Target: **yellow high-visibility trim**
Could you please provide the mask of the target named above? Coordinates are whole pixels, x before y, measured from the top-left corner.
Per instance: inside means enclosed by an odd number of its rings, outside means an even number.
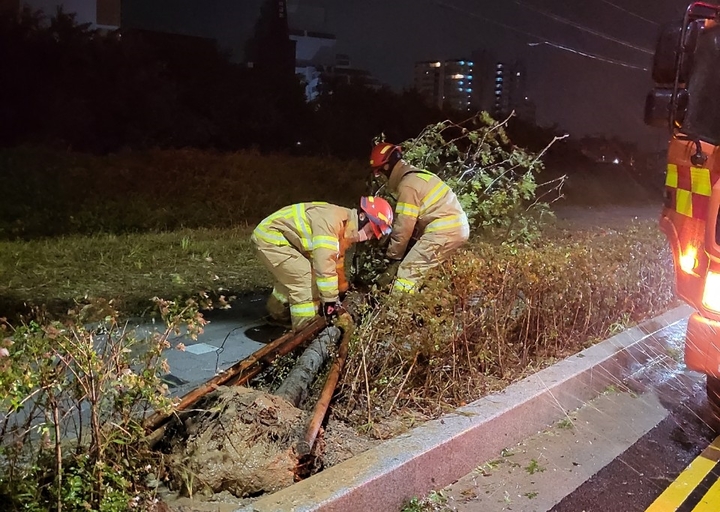
[[[280,302],[284,304],[287,304],[288,300],[287,296],[286,296],[278,291],[277,289],[273,288],[272,295],[272,296]]]
[[[312,238],[312,243],[313,249],[323,248],[339,252],[339,242],[338,238],[330,236],[319,235]]]
[[[303,249],[307,251],[312,251],[312,241],[311,239],[312,235],[308,220],[307,219],[305,209],[303,204],[297,204],[293,206],[293,218]]]
[[[393,148],[393,146],[392,145],[388,145],[381,148],[380,153],[384,155],[386,152]]]
[[[706,196],[710,196],[712,192],[712,188],[710,170],[706,168],[701,168],[691,167],[691,188],[693,193],[695,193]]]
[[[667,169],[666,180],[665,184],[669,187],[676,188],[678,187],[678,170],[677,165],[673,164],[668,164]]]
[[[395,211],[397,215],[405,215],[410,217],[417,218],[419,214],[419,208],[415,205],[408,203],[402,203],[398,202]]]
[[[295,318],[304,318],[311,317],[315,316],[316,312],[315,305],[313,302],[302,302],[304,303],[292,304],[290,307],[291,316]]]
[[[436,232],[453,229],[467,225],[467,221],[465,215],[454,215],[434,220],[426,227],[425,232],[426,233]]]
[[[690,464],[678,477],[646,510],[646,512],[667,512],[677,510],[699,484],[715,466],[716,462],[701,455],[694,459]],[[715,511],[719,509],[707,509]],[[718,442],[717,438],[713,445]]]
[[[393,291],[396,291],[409,293],[413,293],[415,288],[415,283],[407,279],[401,278],[397,278],[394,283],[393,287]]]
[[[416,173],[417,176],[427,182],[429,182],[430,179],[435,176],[435,175],[425,170],[420,171],[422,172]]]
[[[278,246],[286,246],[290,244],[284,236],[280,232],[273,230],[265,229],[261,224],[254,229],[253,233],[255,237],[271,244]]]
[[[680,189],[676,189],[676,211],[681,214],[692,218],[693,213],[692,204],[692,192]]]
[[[328,292],[337,292],[338,288],[338,276],[332,276],[330,277],[317,277],[316,282],[318,290]]]
[[[449,187],[441,181],[435,185],[431,191],[423,198],[422,203],[422,211],[424,211],[431,206],[439,201],[446,193],[450,191]]]

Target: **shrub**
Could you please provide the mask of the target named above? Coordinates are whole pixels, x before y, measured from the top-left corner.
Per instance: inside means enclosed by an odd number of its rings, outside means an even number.
[[[655,226],[640,225],[626,232],[604,232],[568,240],[549,240],[529,246],[506,246],[475,242],[429,276],[419,294],[374,298],[376,305],[368,310],[354,337],[338,413],[358,425],[370,423],[402,407],[431,416],[479,397],[522,376],[532,368],[579,351],[590,340],[601,339],[622,326],[645,319],[665,309],[673,300],[672,260],[665,242]]]
[[[3,323],[3,338],[0,356],[0,499],[9,510],[77,510],[124,511],[134,507],[149,511],[153,502],[152,490],[146,483],[162,478],[162,464],[144,443],[143,418],[154,410],[170,411],[172,405],[161,376],[169,370],[161,354],[169,345],[167,337],[185,327],[194,336],[204,323],[197,302],[192,300],[182,304],[157,299],[157,305],[167,326],[144,339],[126,330],[109,302],[96,302],[73,312],[66,322],[32,322],[15,329]]]

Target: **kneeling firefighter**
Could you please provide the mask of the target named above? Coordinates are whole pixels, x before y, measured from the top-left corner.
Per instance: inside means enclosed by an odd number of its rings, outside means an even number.
[[[387,143],[379,143],[371,151],[370,164],[376,177],[382,175],[388,178],[387,189],[397,200],[392,234],[386,255],[391,264],[379,281],[380,286],[389,285],[394,276],[393,292],[414,292],[419,281],[426,272],[449,258],[469,237],[469,226],[467,217],[452,189],[433,173],[415,167],[402,160],[402,151],[399,146]],[[412,238],[417,242],[406,252]]]
[[[301,329],[312,321],[316,314],[318,306],[322,315],[330,319],[338,314],[340,293],[347,290],[343,263],[345,251],[354,243],[389,234],[392,230],[393,214],[392,208],[386,200],[378,197],[369,196],[360,198],[360,211],[322,202],[301,203],[288,206],[270,215],[255,228],[251,238],[257,249],[259,259],[272,274],[275,280],[273,291],[267,305],[269,314],[278,321],[287,320],[288,307],[293,330]]]

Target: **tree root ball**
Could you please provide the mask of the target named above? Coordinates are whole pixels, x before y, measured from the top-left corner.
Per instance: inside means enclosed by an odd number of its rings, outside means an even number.
[[[239,498],[274,492],[293,484],[298,461],[293,449],[294,443],[302,437],[305,424],[305,414],[282,398],[266,393],[242,387],[221,388],[210,394],[199,404],[197,413],[185,419],[184,424],[173,433],[170,442],[169,468],[174,487],[183,494],[191,496],[199,492],[218,492],[227,491]]]

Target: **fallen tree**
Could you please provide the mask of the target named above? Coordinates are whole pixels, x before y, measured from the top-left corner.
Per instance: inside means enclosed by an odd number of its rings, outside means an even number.
[[[322,331],[297,360],[296,364],[275,392],[276,395],[283,398],[297,408],[308,396],[310,387],[316,377],[318,372],[330,357],[333,348],[337,343],[342,333],[339,328],[332,326]]]

